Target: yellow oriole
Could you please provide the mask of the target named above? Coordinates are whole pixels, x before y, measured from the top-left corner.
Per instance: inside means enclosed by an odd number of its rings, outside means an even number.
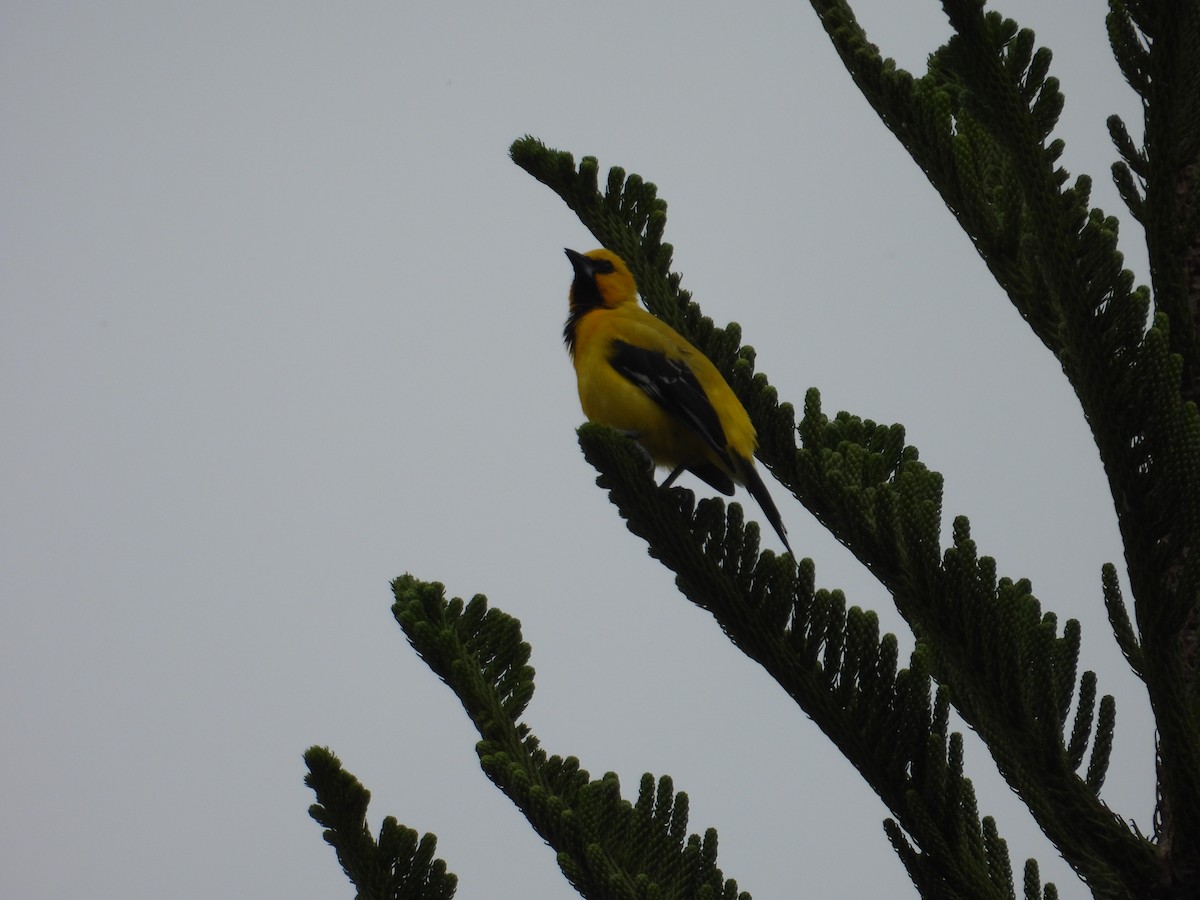
[[[638,305],[636,282],[622,258],[601,248],[584,254],[566,249],[574,271],[564,338],[576,371],[580,401],[588,420],[627,432],[642,445],[656,464],[674,469],[663,484],[666,488],[686,469],[725,495],[733,495],[735,482],[744,485],[762,509],[790,554],[791,550],[782,519],[752,461],[758,438],[747,412],[711,361],[677,332]]]

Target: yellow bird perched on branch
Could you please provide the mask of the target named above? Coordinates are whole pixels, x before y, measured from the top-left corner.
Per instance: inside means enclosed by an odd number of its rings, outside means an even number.
[[[725,495],[733,495],[735,483],[744,485],[758,503],[790,554],[791,550],[782,520],[754,464],[757,434],[743,405],[710,360],[675,330],[639,306],[635,280],[621,257],[603,248],[583,254],[566,249],[574,270],[564,339],[576,370],[581,405],[588,420],[629,433],[644,447],[656,465],[671,467],[672,471],[662,486],[667,487],[686,469]]]

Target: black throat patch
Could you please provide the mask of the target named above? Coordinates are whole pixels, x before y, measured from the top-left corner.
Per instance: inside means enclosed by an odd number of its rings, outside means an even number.
[[[570,354],[574,354],[576,338],[576,328],[579,321],[588,313],[603,306],[603,300],[594,277],[581,277],[577,275],[572,285],[570,299],[569,314],[564,327],[563,333],[564,341]]]
[[[603,298],[596,280],[596,276],[610,274],[615,271],[615,267],[609,259],[592,259],[568,252],[575,267],[575,277],[571,287],[569,314],[563,330],[564,341],[570,354],[574,356],[576,341],[576,329],[579,322],[586,314],[605,305]]]

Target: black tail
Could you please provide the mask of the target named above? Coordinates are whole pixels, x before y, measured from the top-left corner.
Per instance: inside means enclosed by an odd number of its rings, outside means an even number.
[[[738,474],[738,480],[742,482],[750,494],[759,505],[778,535],[789,554],[795,558],[787,538],[787,533],[778,510],[773,501],[753,462],[749,460],[738,459],[737,462],[741,464],[741,470]]]

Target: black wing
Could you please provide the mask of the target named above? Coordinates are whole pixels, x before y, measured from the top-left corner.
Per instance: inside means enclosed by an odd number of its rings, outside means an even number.
[[[649,396],[668,414],[681,422],[709,445],[723,461],[728,461],[726,437],[717,413],[691,369],[683,361],[669,358],[661,352],[644,349],[617,339],[613,344],[613,353],[609,361],[615,370]]]
[[[722,493],[730,495],[734,494],[734,482],[729,473],[741,481],[761,507],[790,554],[791,550],[781,517],[752,461],[737,457],[736,464],[728,452],[726,438],[717,413],[691,369],[683,361],[672,359],[660,352],[644,349],[617,339],[613,344],[613,354],[609,361],[615,370],[649,396],[667,413],[684,424],[701,438],[713,449],[728,471],[708,461],[685,465],[686,469]]]

